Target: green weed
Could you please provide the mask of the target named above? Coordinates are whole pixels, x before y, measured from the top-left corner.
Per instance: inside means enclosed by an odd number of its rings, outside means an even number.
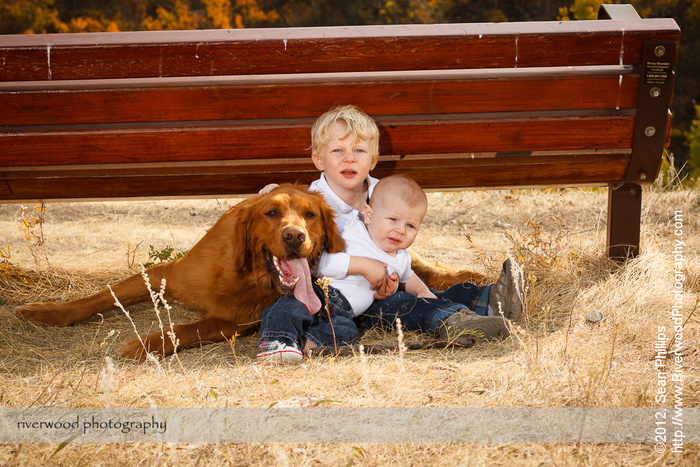
[[[150,250],[148,254],[148,261],[143,265],[146,269],[154,266],[160,264],[176,260],[184,256],[188,250],[176,252],[174,247],[167,245],[161,250],[157,250],[153,245],[149,245]]]

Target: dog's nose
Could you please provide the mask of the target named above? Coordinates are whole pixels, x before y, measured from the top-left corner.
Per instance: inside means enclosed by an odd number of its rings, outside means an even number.
[[[298,227],[292,226],[284,229],[282,233],[282,237],[284,242],[288,245],[293,247],[297,247],[301,245],[306,239],[306,235],[304,231]]]

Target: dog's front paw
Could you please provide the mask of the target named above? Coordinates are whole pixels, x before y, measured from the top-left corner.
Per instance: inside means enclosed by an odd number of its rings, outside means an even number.
[[[57,312],[55,304],[49,303],[31,303],[26,305],[20,306],[15,309],[16,316],[26,320],[53,326],[64,324],[65,318],[60,312]]]
[[[141,361],[145,361],[147,353],[144,347],[142,342],[138,338],[134,338],[123,342],[119,350],[120,355],[124,358],[136,360]]]

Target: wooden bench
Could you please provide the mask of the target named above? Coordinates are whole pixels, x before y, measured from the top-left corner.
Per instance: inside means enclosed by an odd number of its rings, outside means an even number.
[[[673,19],[641,19],[630,5],[605,5],[596,21],[330,27],[245,30],[211,30],[0,36],[0,201],[179,196],[194,197],[251,194],[269,182],[310,182],[319,176],[310,159],[310,128],[315,118],[334,105],[348,102],[359,106],[375,118],[381,128],[380,161],[372,175],[407,174],[429,190],[538,187],[609,186],[608,246],[610,255],[620,257],[638,254],[642,187],[656,179],[669,133],[673,72],[680,32]]]

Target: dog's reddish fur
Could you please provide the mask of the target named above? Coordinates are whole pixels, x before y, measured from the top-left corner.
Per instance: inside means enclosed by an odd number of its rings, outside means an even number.
[[[179,349],[197,346],[201,343],[221,341],[236,334],[243,335],[251,333],[258,329],[261,311],[276,301],[283,294],[266,268],[262,253],[266,249],[279,258],[294,256],[307,258],[312,269],[324,248],[331,252],[342,252],[345,246],[333,220],[333,212],[320,194],[311,192],[301,186],[283,185],[266,195],[251,198],[230,209],[185,256],[176,261],[153,267],[146,271],[153,290],[159,290],[162,278],[166,280],[165,297],[176,300],[201,312],[203,318],[195,323],[174,326],[173,330],[179,341]],[[106,288],[91,296],[64,303],[34,303],[19,307],[16,312],[27,319],[52,325],[68,325],[86,320],[95,315],[115,308],[114,298]],[[124,307],[151,299],[141,275],[137,274],[112,286],[112,290]],[[172,354],[174,349],[170,339],[159,332],[142,337],[145,347],[162,355]],[[132,339],[122,344],[120,352],[125,358],[145,359],[144,347],[138,339]],[[289,227],[303,233],[304,240],[297,246],[284,241],[283,232]]]

